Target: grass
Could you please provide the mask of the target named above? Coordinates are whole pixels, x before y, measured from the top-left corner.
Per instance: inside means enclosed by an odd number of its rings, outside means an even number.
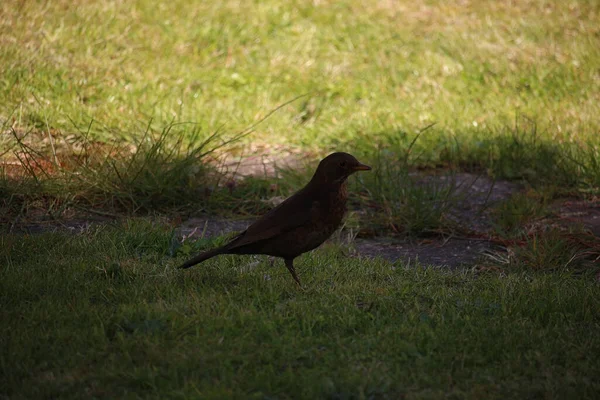
[[[249,144],[266,146],[263,153],[280,144],[311,156],[312,162],[332,150],[348,150],[388,168],[374,180],[366,179],[361,205],[377,203],[379,225],[410,234],[446,228],[446,210],[453,201],[454,187],[416,185],[408,170],[435,167],[474,170],[498,178],[525,180],[533,186],[555,185],[572,194],[596,194],[600,175],[597,132],[600,109],[598,67],[600,60],[597,20],[600,9],[595,1],[494,3],[486,2],[431,2],[362,4],[356,1],[308,3],[271,1],[258,5],[223,2],[102,2],[79,1],[73,8],[64,0],[46,3],[9,1],[0,4],[0,62],[5,67],[0,81],[1,161],[0,185],[5,211],[18,215],[36,203],[58,215],[71,206],[128,214],[198,210],[256,214],[263,210],[261,200],[271,195],[269,181],[249,180],[226,193],[222,175],[205,165],[214,156],[248,151]],[[222,147],[215,134],[229,138],[251,126],[254,131],[232,146]],[[306,181],[279,181],[279,195],[287,195]],[[11,182],[13,166],[22,165],[29,182]]]
[[[202,140],[192,140],[202,135],[196,131],[188,140],[190,127],[182,134],[180,125],[171,124],[158,132],[148,129],[140,139],[108,145],[89,140],[85,131],[74,143],[58,142],[56,146],[67,147],[70,154],[56,161],[58,151],[45,154],[28,143],[13,131],[16,144],[13,153],[18,160],[17,165],[8,165],[0,177],[0,191],[4,196],[0,202],[7,218],[21,218],[41,210],[58,219],[74,209],[102,213],[107,215],[163,213],[208,212],[229,212],[257,214],[266,208],[259,200],[268,193],[273,194],[267,180],[258,178],[248,179],[234,187],[230,185],[232,178],[219,170],[214,153],[241,135],[227,137],[219,131]]]
[[[71,132],[96,120],[91,134],[103,139],[139,131],[151,118],[159,129],[174,120],[200,122],[205,132],[213,132],[224,123],[234,128],[245,127],[281,103],[302,93],[314,93],[309,99],[288,106],[262,127],[253,140],[288,143],[306,148],[336,147],[400,129],[410,132],[437,121],[443,132],[470,140],[500,134],[498,128],[511,122],[517,112],[537,121],[549,139],[583,141],[598,132],[600,82],[597,70],[600,60],[597,20],[600,9],[596,1],[491,3],[486,1],[414,2],[410,4],[383,2],[368,5],[355,1],[309,3],[272,1],[255,4],[229,1],[196,3],[183,0],[153,3],[140,0],[125,3],[78,1],[75,7],[64,1],[42,3],[11,0],[2,3],[0,60],[5,69],[0,84],[0,116],[14,118],[18,126]]]
[[[423,174],[414,173],[415,161],[410,158],[418,139],[416,135],[412,142],[404,146],[398,146],[392,151],[385,149],[389,146],[381,147],[367,157],[369,165],[373,167],[373,172],[356,178],[360,183],[358,190],[364,190],[362,205],[371,204],[376,206],[367,210],[367,217],[363,220],[372,220],[374,225],[387,228],[393,232],[411,236],[442,231],[450,225],[447,215],[460,198],[459,187],[456,183],[452,171],[446,173],[447,182],[442,183],[438,180],[429,179]]]
[[[524,193],[520,192],[516,193],[507,200],[498,205],[493,211],[494,213],[495,230],[498,235],[506,237],[519,237],[527,234],[529,229],[531,229],[531,224],[540,219],[550,214],[548,207],[550,200],[550,195],[546,193],[546,196],[536,191],[530,190]]]
[[[369,261],[342,257],[337,247],[328,246],[298,259],[298,268],[306,287],[299,291],[279,261],[272,268],[265,261],[253,266],[253,257],[221,257],[187,272],[170,268],[183,258],[174,253],[171,227],[136,219],[91,230],[75,237],[53,232],[38,236],[4,235],[0,238],[0,312],[1,316],[0,393],[8,398],[289,398],[484,398],[596,398],[600,390],[596,377],[600,372],[598,326],[599,286],[589,279],[566,273],[536,273],[482,274],[417,267],[408,269],[379,260]]]
[[[598,1],[525,1],[307,2],[270,0],[261,2],[127,1],[26,2],[11,0],[0,2],[0,219],[3,224],[0,236],[0,398],[304,398],[359,399],[398,398],[598,398],[599,299],[597,280],[598,240],[590,234],[537,226],[541,218],[552,217],[552,200],[566,196],[594,199],[600,185],[600,68],[600,7]],[[161,216],[200,213],[253,216],[263,212],[273,197],[286,196],[306,183],[318,159],[333,150],[350,151],[375,169],[352,178],[350,232],[338,233],[328,245],[299,259],[296,264],[306,289],[298,291],[279,260],[274,267],[260,258],[223,256],[185,273],[172,268],[190,254],[226,238],[181,242]],[[458,235],[469,217],[448,217],[466,194],[454,178],[461,170],[520,182],[527,188],[491,210],[495,239],[508,245],[508,253],[491,254],[493,267],[454,271],[349,258],[342,247],[358,234]],[[307,156],[303,167],[277,170],[277,176],[236,179],[222,170],[222,156],[277,153],[284,148]],[[93,228],[76,235],[50,231],[34,237],[10,232],[21,221],[57,220],[80,212],[110,217],[152,215],[155,222],[133,219]]]

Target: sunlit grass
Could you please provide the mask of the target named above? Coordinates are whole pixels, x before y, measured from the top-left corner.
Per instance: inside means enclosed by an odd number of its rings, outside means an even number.
[[[443,133],[468,137],[492,135],[500,125],[511,124],[517,113],[535,119],[546,137],[582,140],[598,132],[600,109],[600,44],[598,23],[600,9],[594,1],[562,2],[523,1],[510,3],[481,1],[379,2],[237,2],[142,1],[124,2],[21,2],[9,0],[0,4],[0,62],[4,67],[0,88],[0,116],[14,118],[17,125],[73,131],[75,126],[86,126],[92,118],[97,122],[93,131],[101,138],[111,138],[115,130],[131,132],[151,119],[160,127],[173,120],[198,122],[210,133],[224,123],[233,128],[247,126],[283,101],[302,93],[313,92],[309,100],[288,106],[262,126],[252,140],[287,143],[307,147],[334,147],[363,135],[370,136],[403,129],[411,132],[435,121]]]

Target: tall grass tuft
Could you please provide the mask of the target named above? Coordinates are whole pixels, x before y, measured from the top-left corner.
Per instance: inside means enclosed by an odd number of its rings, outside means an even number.
[[[9,148],[15,162],[2,164],[0,168],[0,189],[2,205],[6,215],[24,215],[29,208],[43,209],[56,216],[68,208],[77,208],[99,213],[145,214],[151,212],[194,210],[198,212],[225,208],[232,193],[223,186],[224,176],[219,170],[217,150],[238,139],[242,134],[227,136],[221,130],[207,135],[196,124],[180,124],[172,123],[157,131],[148,126],[143,135],[120,142],[100,143],[89,140],[87,132],[81,132],[56,145],[69,148],[62,153],[56,151],[42,152],[16,132],[11,132],[15,142]],[[237,185],[236,196],[241,197],[237,192],[245,191],[246,185]],[[258,184],[250,184],[250,192],[254,192]]]
[[[372,206],[367,208],[370,217],[378,224],[399,234],[411,236],[438,233],[449,228],[453,224],[447,216],[462,194],[455,179],[453,170],[445,170],[443,174],[445,179],[437,179],[426,176],[417,170],[420,165],[421,152],[415,154],[416,145],[422,134],[433,125],[429,125],[413,136],[401,132],[389,136],[387,142],[380,142],[369,149],[363,151],[373,169],[370,173],[359,176],[360,188],[366,194],[362,198],[364,204]]]

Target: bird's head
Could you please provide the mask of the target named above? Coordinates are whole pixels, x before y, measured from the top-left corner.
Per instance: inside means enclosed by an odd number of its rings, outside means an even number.
[[[359,171],[367,171],[372,169],[368,166],[361,163],[353,156],[344,152],[336,152],[326,157],[320,162],[313,178],[314,179],[318,179],[319,182],[334,183],[343,182],[352,174]]]

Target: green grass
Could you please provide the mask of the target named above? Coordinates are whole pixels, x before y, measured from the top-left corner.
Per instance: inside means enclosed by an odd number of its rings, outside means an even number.
[[[541,273],[481,274],[416,267],[408,269],[379,260],[370,261],[345,258],[334,245],[298,258],[298,269],[306,288],[299,290],[279,260],[272,268],[265,260],[252,267],[252,257],[230,256],[215,259],[186,272],[171,268],[180,261],[170,227],[132,219],[119,225],[90,230],[79,236],[49,232],[40,236],[4,235],[0,237],[0,346],[0,395],[9,398],[297,398],[316,399],[405,398],[409,399],[450,398],[596,398],[600,392],[598,377],[600,287],[586,275],[578,277],[567,273]]]
[[[0,64],[4,65],[0,88],[0,116],[14,118],[18,127],[56,130],[68,134],[95,121],[92,134],[104,139],[136,132],[151,119],[160,129],[172,120],[199,122],[208,133],[225,123],[232,129],[245,127],[281,103],[302,93],[314,93],[308,98],[287,107],[262,126],[253,140],[286,143],[307,148],[339,147],[347,143],[401,130],[412,131],[436,121],[442,133],[471,139],[503,134],[499,130],[521,113],[536,121],[549,139],[580,141],[597,133],[600,126],[596,116],[600,114],[600,45],[598,19],[600,12],[598,1],[526,1],[507,4],[483,1],[419,1],[410,3],[380,2],[369,4],[353,0],[330,2],[269,1],[260,3],[229,1],[194,2],[182,0],[154,2],[139,0],[124,3],[85,1],[22,2],[9,0],[0,5]]]
[[[300,171],[294,181],[279,180],[277,193],[269,192],[270,182],[259,179],[222,190],[226,179],[206,163],[214,156],[233,153],[257,154],[250,144],[265,144],[261,154],[276,153],[270,147],[279,143],[310,155],[313,162],[335,149],[358,153],[363,161],[380,166],[375,178],[364,178],[359,205],[375,205],[378,224],[409,235],[446,228],[445,211],[454,201],[454,187],[420,186],[408,173],[415,168],[450,168],[481,172],[493,177],[524,180],[533,186],[557,186],[570,195],[597,194],[600,180],[598,145],[600,90],[599,2],[595,1],[553,2],[530,1],[507,4],[483,1],[419,1],[408,4],[384,1],[366,5],[359,1],[323,2],[270,1],[255,3],[168,1],[92,2],[21,2],[10,0],[0,4],[0,64],[4,67],[0,85],[0,191],[4,215],[19,215],[36,205],[57,216],[72,206],[128,214],[190,211],[261,213],[264,196],[287,195],[304,184],[310,172]],[[250,127],[252,133],[222,148],[223,143]],[[24,165],[25,179],[12,180],[17,164]]]
[[[28,237],[3,230],[0,239],[0,398],[306,398],[355,399],[402,398],[597,398],[600,393],[599,290],[591,260],[598,258],[597,238],[582,233],[528,228],[546,213],[553,196],[594,196],[600,185],[600,30],[599,1],[423,1],[408,2],[312,1],[75,1],[28,2],[9,0],[0,2],[0,222],[13,224],[29,218],[56,219],[83,211],[105,215],[210,213],[254,215],[264,212],[269,197],[286,196],[306,183],[318,159],[333,150],[350,151],[375,169],[351,179],[351,208],[360,209],[347,223],[353,230],[420,235],[436,232],[454,233],[446,213],[461,199],[457,185],[425,180],[417,170],[443,169],[450,179],[458,169],[524,182],[532,191],[514,196],[492,212],[500,240],[512,240],[508,253],[492,255],[493,268],[453,271],[347,258],[339,245],[347,240],[339,233],[328,246],[298,259],[297,268],[306,288],[298,290],[279,260],[273,268],[262,258],[227,256],[185,272],[172,269],[192,252],[219,242],[207,239],[181,245],[169,226],[132,219],[73,235],[57,232]],[[220,156],[277,152],[275,144],[309,155],[305,168],[278,170],[279,178],[234,180],[219,169]]]
[[[516,193],[508,199],[497,206],[493,209],[494,217],[493,219],[495,227],[496,234],[507,237],[519,237],[525,235],[535,221],[547,216],[550,214],[548,207],[550,199],[550,195],[544,195],[532,190],[523,193],[521,192]]]

